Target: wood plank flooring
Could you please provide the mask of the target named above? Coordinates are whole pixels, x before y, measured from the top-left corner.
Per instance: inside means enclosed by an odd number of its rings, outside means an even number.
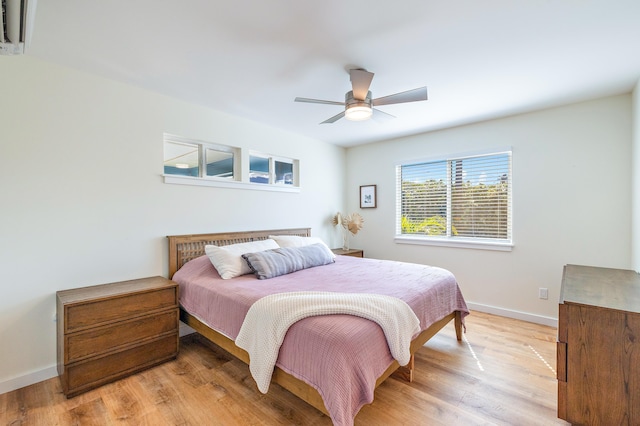
[[[553,328],[477,312],[466,318],[467,330],[462,343],[456,342],[453,324],[448,325],[416,354],[415,382],[409,383],[392,376],[376,390],[375,401],[361,409],[354,422],[358,425],[568,425],[556,417],[555,345],[557,331]],[[55,378],[5,394],[0,395],[0,425],[331,425],[330,419],[277,385],[272,385],[267,396],[258,392],[246,366],[220,349],[213,349],[196,338],[188,337],[183,339],[178,359],[68,400],[62,395],[59,380]]]

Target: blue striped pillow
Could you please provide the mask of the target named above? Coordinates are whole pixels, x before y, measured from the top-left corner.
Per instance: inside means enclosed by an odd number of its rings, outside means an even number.
[[[267,279],[291,273],[303,269],[329,264],[335,262],[329,251],[321,244],[313,244],[301,247],[283,247],[259,252],[242,254],[250,269],[254,272],[258,279]]]

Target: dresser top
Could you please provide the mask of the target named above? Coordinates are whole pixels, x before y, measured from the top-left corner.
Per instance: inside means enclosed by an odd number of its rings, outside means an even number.
[[[132,280],[72,289],[57,291],[57,299],[64,303],[71,303],[85,301],[89,299],[98,299],[110,297],[118,295],[124,295],[132,293],[158,290],[162,288],[168,288],[178,286],[175,282],[159,276],[151,277]]]
[[[589,305],[630,312],[640,313],[640,275],[634,271],[618,269],[573,265],[566,265],[564,270],[560,303]]]

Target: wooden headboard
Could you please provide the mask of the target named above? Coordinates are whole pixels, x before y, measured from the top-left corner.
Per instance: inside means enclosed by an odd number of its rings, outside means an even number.
[[[205,245],[214,245],[221,246],[239,243],[263,240],[267,239],[269,235],[287,235],[310,236],[310,228],[296,228],[294,229],[287,229],[269,230],[202,234],[182,235],[168,236],[169,244],[169,279],[171,279],[176,271],[186,263],[195,258],[205,254]]]

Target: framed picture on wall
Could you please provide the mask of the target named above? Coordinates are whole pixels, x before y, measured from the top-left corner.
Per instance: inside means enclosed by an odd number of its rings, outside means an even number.
[[[376,208],[377,197],[376,190],[376,185],[364,185],[360,187],[360,208]]]

